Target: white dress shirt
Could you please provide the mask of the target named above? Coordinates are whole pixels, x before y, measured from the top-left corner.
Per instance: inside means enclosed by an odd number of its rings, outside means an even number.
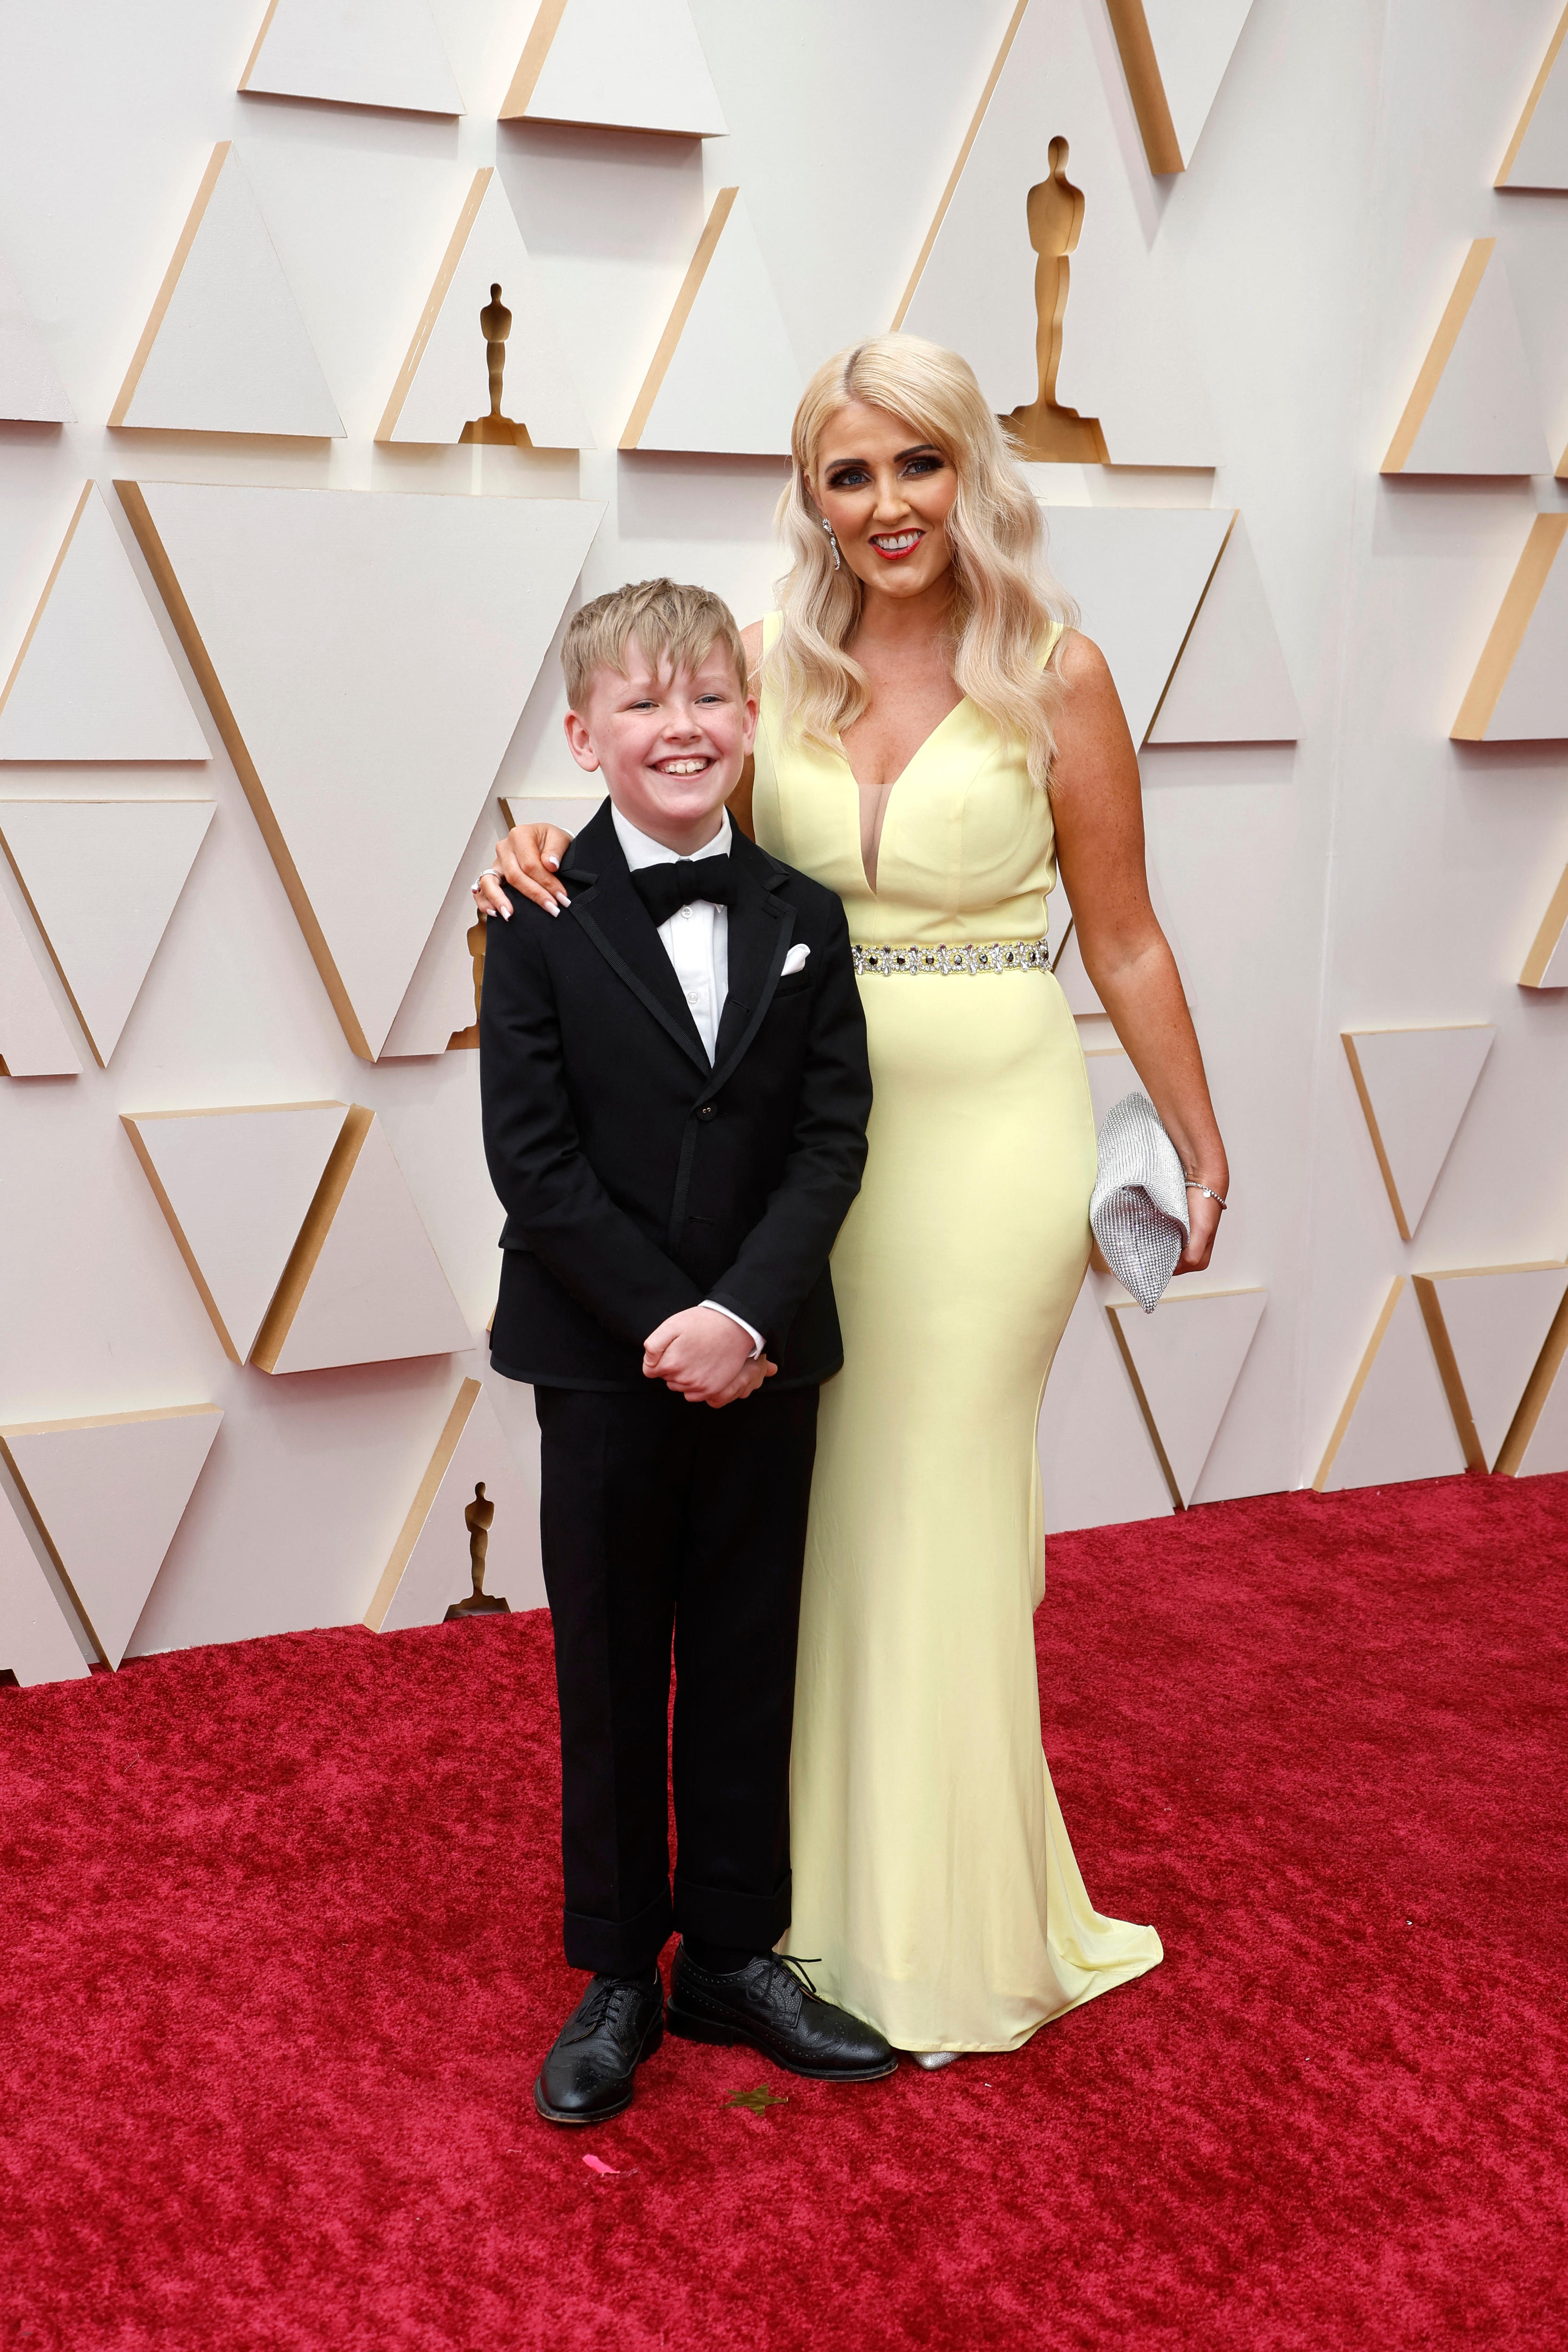
[[[728,992],[728,908],[719,903],[700,899],[679,908],[658,929],[709,1057],[713,1062],[719,1026]],[[658,863],[678,863],[681,855],[640,832],[612,803],[611,817],[629,869],[634,872]],[[727,812],[721,811],[721,828],[710,842],[692,854],[693,861],[729,854],[732,834]],[[763,1351],[763,1337],[732,1311],[710,1299],[701,1303],[740,1326],[752,1339],[752,1360]]]

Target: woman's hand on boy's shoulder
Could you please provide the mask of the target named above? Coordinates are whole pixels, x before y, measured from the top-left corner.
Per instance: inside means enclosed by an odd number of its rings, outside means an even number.
[[[552,824],[518,824],[495,846],[495,866],[481,875],[470,889],[480,919],[495,914],[509,921],[513,911],[503,886],[509,886],[554,917],[571,899],[556,871],[574,836]]]

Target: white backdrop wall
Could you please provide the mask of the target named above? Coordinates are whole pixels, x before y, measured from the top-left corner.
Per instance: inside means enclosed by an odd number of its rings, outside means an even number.
[[[111,484],[115,479],[604,502],[605,512],[569,603],[659,570],[710,583],[749,621],[769,606],[779,457],[616,448],[717,192],[739,184],[799,370],[892,320],[1015,10],[1001,0],[690,0],[729,135],[700,139],[496,119],[534,15],[533,0],[430,0],[466,112],[456,118],[236,92],[263,14],[261,0],[162,0],[151,10],[3,0],[0,26],[0,246],[79,421],[0,423],[0,676],[10,667],[84,481],[94,478],[207,740],[206,762],[0,762],[0,801],[211,798],[216,811],[106,1069],[96,1065],[10,865],[0,888],[83,1066],[79,1076],[0,1077],[0,1428],[215,1402],[225,1416],[136,1622],[129,1654],[363,1618],[466,1375],[482,1374],[500,1220],[479,1150],[476,1055],[463,1049],[368,1063],[352,1051],[188,655]],[[1142,234],[1179,307],[1213,417],[1215,466],[1037,467],[1039,496],[1055,508],[1240,509],[1301,715],[1296,741],[1149,746],[1142,754],[1149,838],[1230,1149],[1235,1202],[1202,1293],[1267,1292],[1246,1360],[1195,1305],[1128,1335],[1150,1412],[1188,1416],[1164,1436],[1185,1499],[1201,1502],[1313,1481],[1396,1276],[1563,1259],[1568,1244],[1564,990],[1521,988],[1518,974],[1568,856],[1563,736],[1460,745],[1448,733],[1534,514],[1568,508],[1568,486],[1549,475],[1381,478],[1378,470],[1470,239],[1499,237],[1553,460],[1568,442],[1568,193],[1495,192],[1492,181],[1561,12],[1560,0],[1254,0],[1184,174],[1150,174],[1103,0],[1049,0],[1080,16]],[[470,1350],[271,1376],[226,1355],[121,1115],[330,1100],[374,1111],[472,1337]],[[208,157],[233,140],[344,430],[328,440],[107,425]],[[374,438],[476,168],[493,163],[537,268],[597,446],[584,450],[404,446]],[[1123,1295],[1093,1276],[1063,1349],[1041,1430],[1050,1525],[1149,1517],[1173,1499],[1107,1312]],[[1497,1034],[1415,1241],[1400,1240],[1339,1033],[1480,1023]],[[1460,1467],[1463,1456],[1424,1331],[1394,1322],[1336,1459],[1358,1483]],[[483,863],[502,794],[551,805],[583,788],[559,739],[563,698],[552,652],[528,698],[454,883]],[[532,1417],[526,1391],[487,1381],[510,1454],[491,1557],[514,1606],[542,1598],[528,1510]],[[66,895],[116,938],[123,878],[109,862],[77,866]],[[1107,1021],[1080,1021],[1103,1101],[1130,1082]],[[1523,1468],[1568,1467],[1568,1374]],[[455,887],[432,954],[462,997],[466,899]],[[344,893],[377,890],[380,817],[371,794]],[[1047,93],[1016,172],[1019,208],[1058,128]],[[9,1466],[0,1493],[46,1578],[60,1579]],[[88,1549],[110,1555],[124,1499],[106,1478]],[[1121,616],[1100,589],[1085,625],[1109,642]],[[451,1594],[468,1585],[461,1523],[451,1532]],[[435,643],[426,690],[437,709],[449,676]]]

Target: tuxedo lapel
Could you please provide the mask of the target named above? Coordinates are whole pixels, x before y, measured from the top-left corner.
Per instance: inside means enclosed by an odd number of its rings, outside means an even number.
[[[730,913],[728,939],[728,992],[718,1032],[711,1084],[715,1091],[723,1085],[752,1044],[771,1001],[789,946],[795,920],[793,909],[768,887],[775,869],[773,860],[737,832],[731,849],[738,895]]]
[[[647,911],[634,888],[607,803],[575,839],[560,871],[571,895],[571,914],[621,980],[628,986],[705,1076],[710,1069],[708,1055],[668,956]]]

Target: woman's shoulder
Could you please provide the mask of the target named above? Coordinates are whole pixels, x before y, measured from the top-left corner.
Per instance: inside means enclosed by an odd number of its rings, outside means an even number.
[[[749,679],[756,681],[764,658],[778,636],[782,616],[776,610],[747,625],[742,632],[742,644],[746,654]]]

